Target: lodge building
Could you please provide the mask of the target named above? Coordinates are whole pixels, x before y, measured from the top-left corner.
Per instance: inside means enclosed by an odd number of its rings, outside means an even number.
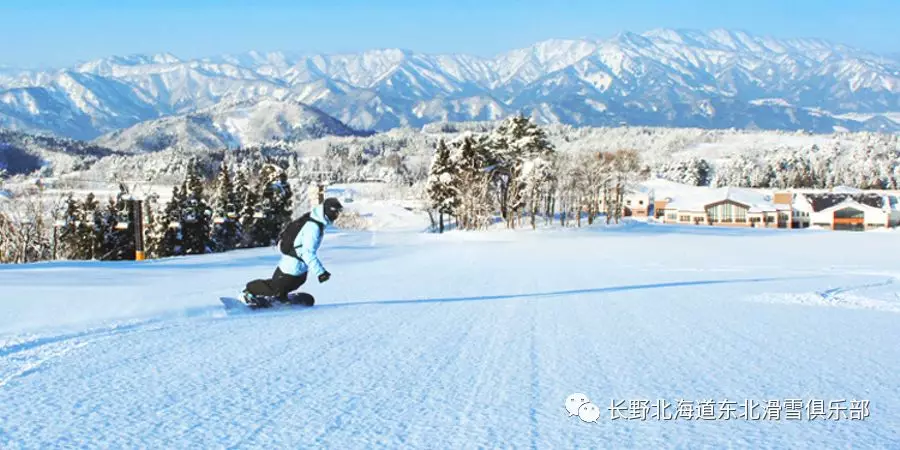
[[[865,230],[897,227],[900,223],[900,211],[896,195],[884,192],[829,192],[808,190],[793,192],[777,192],[770,195],[756,190],[730,187],[708,190],[698,194],[655,201],[656,216],[665,223],[716,226],[774,228],[806,228],[811,226],[834,230]]]

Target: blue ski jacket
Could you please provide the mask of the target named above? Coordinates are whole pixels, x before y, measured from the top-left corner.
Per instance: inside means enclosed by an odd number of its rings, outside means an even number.
[[[317,277],[326,271],[317,255],[317,251],[321,243],[319,232],[319,227],[313,220],[327,226],[333,223],[325,216],[323,205],[318,205],[311,210],[310,215],[311,220],[307,221],[295,238],[293,245],[300,259],[287,255],[282,255],[278,265],[282,272],[289,275],[298,276],[311,271]]]

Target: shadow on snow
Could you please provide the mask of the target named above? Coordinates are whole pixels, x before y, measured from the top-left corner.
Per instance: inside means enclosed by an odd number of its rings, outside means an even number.
[[[600,294],[640,290],[725,284],[755,283],[820,278],[825,276],[797,276],[795,277],[777,277],[684,281],[604,287],[531,293],[481,296],[455,297],[417,299],[399,300],[375,300],[328,304],[319,304],[314,308],[334,308],[365,305],[396,305],[468,302],[557,297],[591,294]]]

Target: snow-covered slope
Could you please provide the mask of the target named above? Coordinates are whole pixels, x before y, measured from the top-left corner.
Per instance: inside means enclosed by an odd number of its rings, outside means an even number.
[[[433,235],[405,232],[327,233],[320,253],[333,276],[327,284],[307,284],[320,303],[312,309],[227,315],[215,297],[236,293],[249,279],[269,275],[277,259],[272,248],[136,263],[66,262],[0,267],[0,443],[3,449],[76,447],[163,448],[838,448],[853,444],[890,449],[900,442],[900,399],[895,380],[900,367],[897,239],[893,234],[731,229],[634,224],[628,226],[576,231],[456,233]],[[566,397],[582,392],[601,409],[597,424],[566,413]],[[669,417],[691,405],[690,416],[660,420],[657,400],[669,403],[662,412]],[[810,401],[822,401],[825,416],[810,420]],[[695,418],[709,413],[700,403],[712,400],[717,421]],[[609,405],[622,402],[624,419],[613,420]],[[768,401],[778,401],[778,417],[766,408]],[[640,404],[645,399],[649,408],[643,421]],[[788,399],[801,400],[799,411]]]
[[[45,136],[34,136],[23,133],[0,130],[0,168],[6,171],[8,175],[29,174],[40,171],[43,176],[83,170],[103,157],[119,154],[117,151],[81,141]]]
[[[146,122],[102,136],[95,141],[101,145],[130,152],[159,151],[169,148],[210,149],[235,148],[274,141],[289,142],[326,136],[351,136],[361,134],[317,109],[289,99],[281,100],[263,97],[251,100],[224,102],[198,112],[168,117]]]
[[[192,112],[231,98],[282,97],[296,93],[306,102],[358,129],[383,130],[400,126],[420,126],[438,120],[486,120],[524,111],[545,122],[585,125],[633,124],[830,131],[835,127],[895,132],[900,126],[890,122],[867,123],[840,116],[849,113],[888,113],[900,111],[900,60],[816,39],[778,39],[722,29],[706,31],[661,29],[639,34],[625,32],[608,39],[547,40],[486,59],[467,55],[431,55],[396,49],[382,49],[350,54],[245,53],[185,61],[168,54],[105,58],[59,72],[0,72],[0,124],[25,129],[50,131],[71,136],[91,136],[153,117]]]
[[[161,112],[154,107],[153,101],[122,80],[112,79],[74,71],[63,71],[34,86],[17,87],[0,92],[0,127],[24,131],[47,131],[72,138],[85,139],[91,138],[102,132],[122,128],[141,121],[158,117]]]

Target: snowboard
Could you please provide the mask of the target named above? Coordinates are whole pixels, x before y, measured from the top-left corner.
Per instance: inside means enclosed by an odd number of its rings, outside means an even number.
[[[236,297],[219,297],[226,310],[264,310],[303,307],[312,307],[315,303],[315,299],[311,294],[305,293],[293,293],[288,295],[288,301],[284,302],[277,300],[272,301],[271,306],[265,307],[248,305]]]

